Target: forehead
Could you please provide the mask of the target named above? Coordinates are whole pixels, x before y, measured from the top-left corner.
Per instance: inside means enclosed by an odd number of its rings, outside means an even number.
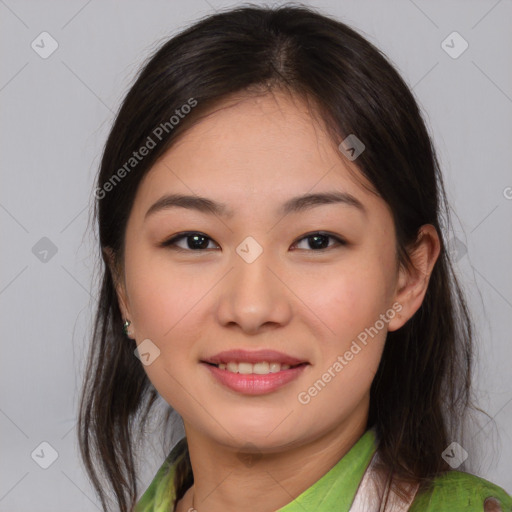
[[[310,163],[322,163],[325,168],[341,158],[317,113],[301,98],[282,91],[275,91],[267,94],[236,94],[223,102],[205,115],[174,144],[172,150],[173,158],[181,157],[193,147],[197,154],[188,154],[188,158],[198,163],[204,156],[203,152],[208,152],[215,163],[223,163],[222,167],[242,170],[256,165],[276,170],[277,162],[280,169],[292,167],[300,171]]]
[[[204,115],[182,134],[146,175],[140,186],[138,196],[145,203],[155,199],[164,192],[177,192],[211,197],[232,205],[234,210],[248,202],[261,204],[269,202],[282,203],[289,197],[329,190],[350,193],[371,202],[382,201],[365,187],[373,188],[354,164],[343,157],[319,117],[303,99],[279,91],[265,94],[233,96]]]

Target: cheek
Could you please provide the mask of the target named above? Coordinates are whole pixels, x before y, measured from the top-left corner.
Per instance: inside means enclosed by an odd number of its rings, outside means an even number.
[[[130,298],[130,306],[135,326],[137,345],[147,339],[151,340],[160,351],[158,357],[149,365],[143,367],[153,385],[161,396],[173,407],[182,413],[188,411],[190,398],[184,389],[195,394],[197,392],[187,379],[187,373],[194,358],[194,345],[191,341],[200,335],[200,322],[194,322],[193,319],[201,305],[200,300],[211,286],[204,278],[200,280],[193,276],[189,276],[187,272],[171,271],[165,265],[152,263],[147,265],[132,265],[130,272],[127,267],[127,285]],[[145,268],[139,272],[136,270]]]
[[[136,328],[137,336],[163,341],[172,336],[175,331],[182,329],[186,322],[187,315],[191,314],[214,283],[215,276],[209,274],[207,270],[199,271],[195,265],[188,266],[171,265],[170,260],[164,250],[152,255],[150,251],[139,251],[133,250],[131,255],[131,259],[127,261],[126,274],[127,289],[130,299],[130,307]]]
[[[131,260],[127,260],[126,271],[126,280],[137,343],[149,339],[157,346],[160,352],[158,358],[150,365],[144,366],[146,373],[161,395],[174,405],[179,397],[183,395],[183,391],[178,382],[186,382],[186,372],[191,364],[195,364],[199,356],[196,352],[198,348],[194,340],[207,338],[206,323],[197,318],[205,313],[205,308],[208,301],[208,293],[219,279],[219,276],[205,269],[199,271],[194,265],[184,266],[171,265],[165,255],[152,256],[132,251]]]
[[[317,364],[297,401],[304,406],[304,411],[319,424],[329,425],[343,420],[363,403],[364,397],[368,395],[373,380],[379,365],[385,343],[387,328],[382,328],[380,323],[375,327],[380,318],[387,310],[385,295],[382,291],[384,285],[378,273],[361,273],[355,272],[339,273],[330,279],[323,290],[308,294],[312,301],[307,303],[325,325],[325,337],[319,341],[316,352]]]
[[[329,278],[318,276],[309,282],[304,292],[308,298],[308,305],[323,322],[325,335],[323,343],[318,346],[318,364],[310,384],[312,394],[317,394],[310,405],[315,414],[327,421],[329,415],[327,403],[340,403],[339,414],[355,406],[369,390],[379,365],[385,343],[388,323],[381,321],[381,315],[386,315],[390,307],[390,273],[384,264],[373,259],[359,257],[347,265],[328,271]]]
[[[373,325],[389,307],[390,289],[386,270],[377,266],[374,262],[367,262],[363,261],[358,264],[331,270],[327,274],[315,276],[305,282],[304,294],[307,298],[307,305],[324,323],[329,329],[332,336],[338,340],[352,339],[365,329]]]

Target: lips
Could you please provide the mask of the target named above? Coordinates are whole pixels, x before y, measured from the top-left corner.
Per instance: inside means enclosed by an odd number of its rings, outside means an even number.
[[[228,363],[226,369],[226,364],[201,361],[201,366],[205,368],[214,379],[224,387],[241,394],[250,395],[264,395],[278,390],[300,377],[309,365],[308,361],[291,366],[277,362],[253,363],[245,361]],[[300,361],[296,358],[272,351],[262,351],[254,353],[241,352],[244,359],[251,358],[269,357],[271,359],[285,360],[293,362]],[[225,358],[240,357],[240,350],[237,355],[232,351],[219,354],[209,360],[221,360]]]
[[[243,362],[254,364],[262,362],[279,363],[282,365],[288,365],[291,367],[304,364],[310,364],[306,361],[284,353],[272,350],[264,349],[256,351],[247,351],[239,349],[220,352],[213,356],[203,359],[202,362],[214,365],[225,364],[232,362],[241,363],[245,363]]]

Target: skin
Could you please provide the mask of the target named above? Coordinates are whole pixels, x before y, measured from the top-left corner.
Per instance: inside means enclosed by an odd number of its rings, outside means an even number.
[[[344,158],[302,101],[280,93],[233,98],[189,129],[149,172],[140,184],[127,225],[124,267],[116,277],[120,306],[137,344],[148,338],[160,349],[160,356],[144,370],[159,393],[183,417],[195,482],[176,507],[182,512],[194,506],[200,512],[244,510],[249,502],[254,512],[271,512],[290,502],[332,468],[364,433],[367,426],[370,387],[380,361],[387,332],[398,329],[420,308],[440,246],[434,226],[423,225],[410,272],[398,267],[395,252],[395,230],[388,204],[363,186],[364,181],[355,164]],[[220,385],[199,360],[234,347],[252,350],[271,347],[311,363],[299,377],[273,393],[257,396],[242,395]],[[298,393],[306,391],[350,346],[357,335],[372,325],[397,302],[402,309],[306,406],[297,401]],[[179,207],[161,210],[144,219],[147,211],[165,193],[197,194],[225,203],[235,212],[230,219]],[[335,190],[351,193],[365,206],[366,214],[347,204],[323,205],[283,216],[275,212],[288,199],[297,195]],[[203,251],[187,249],[187,238],[177,242],[182,252],[158,245],[181,231],[197,231],[208,236],[209,244]],[[253,263],[247,263],[235,250],[248,235],[253,237],[264,251]],[[329,248],[320,251],[304,235],[325,230],[346,240],[348,245],[338,245],[335,239],[324,239]],[[239,454],[258,453],[254,464],[247,464]]]

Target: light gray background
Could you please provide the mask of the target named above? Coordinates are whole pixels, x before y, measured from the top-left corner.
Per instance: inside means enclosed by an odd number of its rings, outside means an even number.
[[[0,461],[0,511],[21,512],[99,511],[99,506],[78,459],[75,424],[79,390],[94,303],[94,239],[87,227],[93,180],[113,115],[142,61],[166,38],[195,19],[233,3],[214,0],[160,1],[28,1],[0,0],[0,34],[1,42],[0,97],[2,117],[0,142],[1,174],[0,202],[1,248],[0,283],[1,332]],[[512,341],[512,228],[512,59],[512,1],[447,1],[402,0],[398,1],[309,1],[361,31],[391,58],[415,93],[426,113],[440,156],[451,204],[457,219],[453,248],[478,329],[478,365],[475,384],[483,408],[496,420],[486,424],[485,417],[473,435],[482,452],[475,461],[477,473],[512,492]],[[60,46],[49,58],[43,59],[30,46],[43,30],[49,32]],[[469,43],[469,48],[455,60],[445,52],[440,43],[455,30]],[[59,455],[49,469],[42,469],[30,455],[45,440]],[[140,485],[145,488],[166,454],[149,451]],[[58,250],[56,254],[42,252],[33,248],[42,237],[48,237]]]

